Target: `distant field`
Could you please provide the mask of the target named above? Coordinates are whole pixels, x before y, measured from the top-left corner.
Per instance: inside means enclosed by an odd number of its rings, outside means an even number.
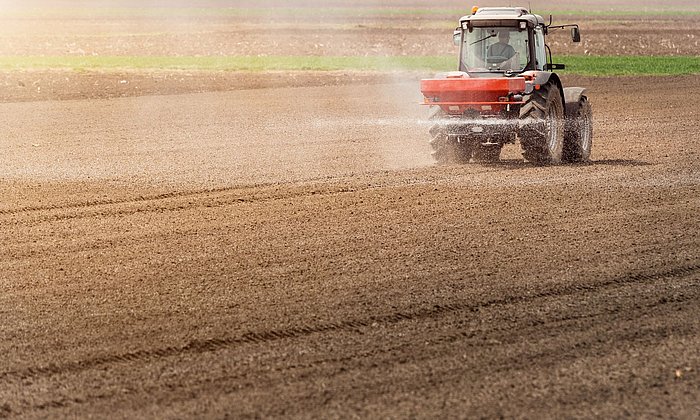
[[[459,8],[371,7],[288,7],[266,8],[225,7],[206,8],[190,7],[178,7],[166,8],[160,7],[126,8],[101,7],[89,8],[52,8],[6,10],[0,11],[0,18],[31,17],[77,18],[88,17],[159,17],[167,18],[180,17],[259,17],[274,16],[284,18],[318,16],[351,16],[355,17],[390,16],[458,16],[470,13],[470,7]],[[627,6],[602,7],[597,10],[551,8],[547,9],[534,8],[534,12],[543,15],[550,14],[576,16],[645,16],[700,15],[700,6],[695,6],[667,8],[662,6],[638,8]]]
[[[234,56],[220,57],[155,57],[145,56],[123,57],[86,57],[65,56],[61,57],[0,57],[0,70],[31,70],[64,69],[79,71],[84,70],[156,70],[160,69],[175,70],[232,71],[302,71],[306,70],[321,71],[346,70],[373,71],[424,70],[439,71],[454,70],[456,65],[454,56],[432,56],[361,57],[355,56],[336,57],[318,56],[279,56],[257,57]],[[574,74],[607,76],[612,75],[669,75],[700,74],[700,57],[677,56],[673,57],[606,56],[555,56],[554,62],[567,64],[565,72]]]

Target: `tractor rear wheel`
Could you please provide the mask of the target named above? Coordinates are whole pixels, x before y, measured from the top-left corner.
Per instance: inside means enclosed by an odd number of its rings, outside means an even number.
[[[570,163],[587,162],[590,157],[592,145],[593,126],[592,119],[592,110],[590,104],[585,96],[581,96],[575,112],[567,118],[566,124],[563,155],[563,160]]]
[[[457,164],[468,163],[471,157],[472,152],[470,144],[466,142],[458,142],[457,138],[448,136],[443,126],[439,120],[443,119],[446,114],[442,109],[438,107],[429,118],[436,121],[429,131],[432,137],[430,144],[433,150],[432,155],[438,164]]]
[[[564,140],[564,108],[559,88],[556,84],[549,82],[541,86],[526,97],[526,103],[521,107],[520,116],[524,126],[520,128],[519,135],[524,158],[536,164],[559,164],[562,160]]]

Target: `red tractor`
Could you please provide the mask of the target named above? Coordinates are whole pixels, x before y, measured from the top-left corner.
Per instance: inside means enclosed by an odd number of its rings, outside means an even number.
[[[440,163],[467,163],[471,159],[482,162],[498,162],[503,145],[519,139],[525,159],[536,164],[556,164],[588,161],[591,152],[592,140],[592,111],[584,88],[575,87],[563,88],[559,76],[550,70],[564,69],[564,65],[552,63],[551,52],[544,39],[550,30],[570,27],[573,41],[580,42],[579,25],[558,25],[546,24],[541,16],[533,14],[524,8],[474,8],[470,15],[462,17],[454,34],[455,43],[460,46],[459,70],[420,82],[425,105],[434,106],[431,118],[435,123],[430,130],[434,158]]]

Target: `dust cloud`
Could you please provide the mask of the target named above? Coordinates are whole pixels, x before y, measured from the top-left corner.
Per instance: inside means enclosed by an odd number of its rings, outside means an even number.
[[[254,91],[225,94],[204,94],[220,88],[201,83],[201,94],[176,96],[143,95],[137,98],[57,104],[5,105],[5,112],[19,116],[11,124],[19,129],[5,139],[9,149],[3,172],[7,176],[59,179],[90,179],[147,182],[241,183],[277,182],[428,165],[432,163],[428,150],[427,111],[421,106],[416,76],[398,74],[388,76],[386,84],[360,85],[353,88],[326,87],[267,90],[264,77]],[[145,56],[235,56],[357,54],[358,49],[371,42],[370,53],[389,56],[405,54],[406,42],[401,34],[378,43],[366,36],[364,17],[328,12],[328,7],[355,7],[343,1],[329,3],[316,1],[278,2],[168,1],[31,1],[9,7],[1,30],[0,54],[25,57],[52,56],[120,57]],[[117,75],[108,71],[100,75],[92,89],[99,90],[105,83],[128,87],[138,96],[139,87],[128,72],[151,72],[154,79],[163,77],[159,70],[130,70]],[[26,71],[18,75],[18,83],[39,93],[48,86],[39,73]],[[361,7],[396,7],[392,2],[363,2]],[[270,74],[270,84],[278,84]],[[385,24],[396,27],[389,19]]]

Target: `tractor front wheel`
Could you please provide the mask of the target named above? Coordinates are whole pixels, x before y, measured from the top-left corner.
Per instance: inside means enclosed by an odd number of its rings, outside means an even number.
[[[592,146],[593,126],[592,113],[591,105],[585,96],[581,96],[575,112],[567,116],[564,141],[563,158],[565,162],[573,163],[586,162],[589,160]]]

